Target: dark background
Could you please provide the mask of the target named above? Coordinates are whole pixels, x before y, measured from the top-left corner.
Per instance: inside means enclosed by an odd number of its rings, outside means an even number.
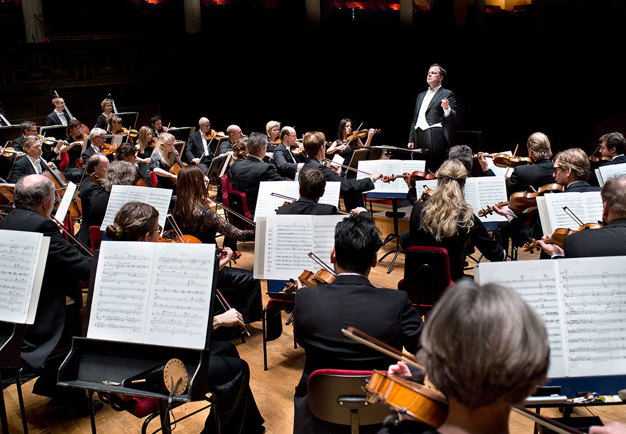
[[[306,25],[303,0],[276,1],[271,9],[259,1],[242,1],[229,6],[204,5],[202,9],[202,33],[194,35],[184,33],[183,0],[154,5],[126,0],[44,0],[44,18],[50,39],[40,44],[25,44],[21,8],[12,3],[0,3],[1,68],[0,97],[6,115],[14,124],[29,118],[41,123],[52,108],[50,97],[53,88],[61,94],[74,115],[92,128],[100,111],[100,102],[110,91],[120,111],[139,110],[141,126],[154,114],[160,114],[165,125],[196,126],[199,116],[209,116],[213,127],[223,131],[231,122],[240,125],[246,133],[262,130],[269,119],[296,126],[299,136],[310,130],[321,130],[334,139],[340,118],[351,117],[353,124],[382,129],[373,144],[405,146],[417,93],[425,89],[428,66],[436,61],[449,71],[443,85],[456,92],[460,114],[456,129],[482,132],[482,150],[495,151],[512,150],[518,143],[523,156],[525,139],[534,131],[547,132],[556,151],[577,145],[592,152],[601,133],[623,130],[624,110],[624,2],[612,0],[544,2],[542,14],[532,6],[510,13],[489,9],[481,20],[469,4],[466,23],[455,25],[452,0],[433,0],[430,11],[416,9],[412,29],[401,28],[398,13],[390,10],[353,10],[333,8],[325,1],[320,28],[312,29]],[[473,143],[474,136],[459,136],[457,142]]]

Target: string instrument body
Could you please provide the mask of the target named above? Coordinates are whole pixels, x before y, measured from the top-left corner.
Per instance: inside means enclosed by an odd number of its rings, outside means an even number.
[[[369,133],[369,129],[360,129],[362,130],[355,131],[348,135],[348,136],[343,140],[348,143],[352,146],[352,142],[356,140],[357,139],[365,138],[368,134]],[[375,133],[381,133],[381,129],[375,129]]]
[[[522,165],[531,164],[533,160],[528,157],[520,157],[512,156],[505,154],[497,154],[491,157],[495,166],[501,167],[512,168]]]
[[[557,228],[550,237],[543,239],[542,241],[547,244],[554,244],[563,249],[564,239],[565,237],[580,231],[585,230],[594,229],[598,229],[603,227],[603,225],[599,223],[587,223],[582,225],[581,225],[575,230],[567,228]],[[538,245],[536,240],[529,243],[525,243],[522,248],[523,251],[532,253],[536,250],[540,250],[542,248]]]

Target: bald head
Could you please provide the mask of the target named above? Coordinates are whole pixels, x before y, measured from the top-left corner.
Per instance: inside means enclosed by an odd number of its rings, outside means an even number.
[[[201,117],[198,122],[199,127],[201,132],[206,133],[209,131],[211,125],[209,119],[205,117]]]
[[[625,175],[620,177],[610,178],[603,186],[601,193],[604,205],[605,215],[603,215],[603,219],[607,224],[616,219],[622,219],[626,218],[626,179]]]
[[[34,174],[20,178],[15,185],[14,196],[14,203],[16,208],[27,209],[35,212],[46,218],[50,217],[51,212],[53,208],[55,195],[55,188],[54,183],[42,175]]]

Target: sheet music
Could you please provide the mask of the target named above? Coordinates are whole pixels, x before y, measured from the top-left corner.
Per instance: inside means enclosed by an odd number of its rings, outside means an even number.
[[[215,244],[190,244],[104,241],[101,246],[97,269],[87,338],[161,345],[188,348],[202,349],[205,345],[209,314],[212,304],[211,296],[215,255]]]
[[[473,209],[475,214],[481,209],[494,205],[499,202],[508,201],[505,180],[503,176],[486,176],[484,177],[468,177],[465,184],[464,195],[466,201]],[[495,212],[487,216],[479,218],[483,222],[492,222],[507,221],[506,217],[498,215]]]
[[[601,219],[603,207],[600,191],[579,193],[577,192],[566,193],[549,193],[544,195],[549,222],[549,226],[552,230],[549,233],[553,232],[556,228],[568,228],[573,230],[577,229],[581,225],[568,215],[562,208],[566,206],[584,223],[595,223]]]
[[[44,237],[42,233],[7,230],[0,230],[0,318],[4,321],[25,324],[33,324],[38,303],[42,280],[46,262],[50,237]]]
[[[293,198],[297,200],[300,196],[299,191],[299,183],[296,181],[264,181],[260,183],[255,212],[255,222],[260,217],[266,217],[276,215],[276,209],[283,205],[287,199],[272,196],[272,192]],[[332,205],[338,207],[341,182],[327,182],[326,185],[324,195],[320,198],[319,203]]]
[[[487,169],[491,169],[496,176],[506,176],[507,172],[508,172],[509,177],[512,173],[513,169],[505,167],[499,167],[494,164],[492,158],[486,158],[485,160],[487,163]],[[513,155],[512,151],[508,150],[510,151],[500,152],[492,155],[501,154],[505,154],[511,156]],[[476,159],[473,164],[480,164]]]
[[[358,162],[358,169],[370,173],[376,170],[386,176],[394,175],[399,176],[405,173],[411,173],[415,171],[425,171],[425,160],[362,160]],[[408,186],[403,179],[399,178],[394,181],[386,183],[379,179],[374,183],[375,189],[369,192],[382,193],[408,193]],[[361,179],[369,177],[363,173],[357,172],[357,179]]]
[[[124,204],[133,201],[148,203],[156,208],[159,213],[158,223],[164,228],[172,193],[172,189],[150,188],[141,187],[139,186],[113,185],[111,191],[106,212],[100,229],[104,231],[108,225],[113,224],[115,216]]]
[[[346,216],[277,215],[269,217],[262,217],[257,224],[255,238],[255,258],[254,277],[260,279],[286,280],[290,278],[296,279],[305,269],[312,271],[322,268],[307,255],[311,251],[327,264],[330,265],[330,252],[334,246],[334,232],[336,224]]]
[[[535,260],[531,261],[519,261],[495,263],[479,263],[479,272],[476,281],[482,285],[488,283],[498,283],[512,288],[530,305],[534,308],[543,319],[547,330],[550,349],[550,365],[548,373],[548,378],[568,376],[564,329],[564,319],[559,307],[560,289],[556,278],[558,262],[549,260]]]
[[[477,280],[481,284],[495,282],[513,287],[544,318],[548,332],[551,350],[551,364],[548,377],[615,375],[626,375],[626,327],[623,320],[626,313],[626,271],[624,267],[624,257],[596,257],[553,260],[543,260],[480,264]],[[561,342],[556,341],[560,334]]]
[[[603,186],[606,181],[611,178],[621,176],[626,176],[626,163],[620,164],[610,164],[604,165],[595,170],[601,175],[596,177],[599,179],[600,186]]]
[[[74,196],[77,186],[73,182],[69,181],[63,197],[58,207],[54,217],[58,222],[63,222],[68,211],[70,205]]]

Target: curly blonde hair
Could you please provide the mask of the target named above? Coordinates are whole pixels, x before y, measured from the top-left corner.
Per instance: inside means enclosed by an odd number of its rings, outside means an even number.
[[[470,229],[474,225],[472,208],[467,204],[464,198],[464,187],[467,174],[467,170],[459,160],[447,160],[440,167],[438,173],[438,184],[437,188],[428,201],[421,214],[420,225],[421,229],[431,234],[438,241],[456,235],[460,228]]]

